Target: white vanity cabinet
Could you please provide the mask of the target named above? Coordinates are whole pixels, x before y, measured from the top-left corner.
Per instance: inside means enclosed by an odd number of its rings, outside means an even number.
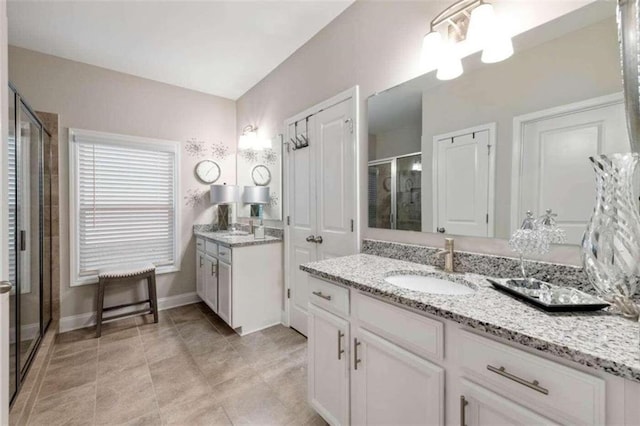
[[[198,296],[223,320],[238,333],[243,335],[281,323],[281,315],[283,304],[283,250],[281,240],[267,243],[235,246],[204,237],[197,237],[196,242],[197,255],[196,260],[196,288]]]
[[[532,425],[575,424],[588,425],[619,424],[640,425],[640,384],[584,367],[510,343],[504,343],[452,321],[407,308],[311,275],[309,279],[309,310],[308,329],[309,347],[308,372],[309,400],[314,409],[331,425],[401,424],[454,425]]]
[[[342,425],[349,423],[349,375],[350,363],[348,347],[350,341],[349,324],[346,320],[314,305],[310,305],[308,311],[308,376],[308,395],[311,406],[331,424]]]
[[[444,385],[445,369],[411,352],[412,345],[401,332],[396,339],[388,339],[393,333],[384,331],[386,322],[390,319],[388,312],[369,322],[359,320],[357,316],[361,313],[367,319],[369,312],[368,297],[360,295],[350,299],[348,289],[315,278],[309,277],[310,297],[308,324],[309,354],[308,371],[309,402],[331,425],[362,424],[422,424],[439,425],[444,424]],[[397,319],[407,319],[406,314],[418,318],[416,314],[403,311]],[[442,341],[437,337],[427,337],[426,342]],[[439,329],[427,329],[427,334]],[[383,337],[371,330],[377,330]],[[409,327],[413,326],[409,317]]]
[[[210,255],[205,255],[204,268],[204,301],[214,312],[218,313],[218,275],[217,271],[218,265],[218,260]]]

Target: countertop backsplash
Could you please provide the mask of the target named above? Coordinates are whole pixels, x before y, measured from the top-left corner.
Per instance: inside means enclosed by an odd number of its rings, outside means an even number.
[[[480,274],[500,278],[521,277],[520,260],[515,258],[459,251],[455,251],[454,260],[454,268],[456,272]],[[400,260],[404,260],[421,264],[443,267],[444,259],[436,254],[441,248],[368,239],[364,239],[362,245],[362,253],[370,254]],[[538,261],[526,260],[525,265],[529,275],[540,280],[559,285],[571,286],[592,295],[597,295],[595,290],[589,282],[584,270],[580,267]],[[640,301],[640,294],[636,293],[635,299]]]

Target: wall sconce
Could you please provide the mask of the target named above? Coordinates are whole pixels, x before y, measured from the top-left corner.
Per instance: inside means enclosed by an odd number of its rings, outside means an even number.
[[[240,150],[262,150],[266,149],[271,148],[271,140],[263,138],[259,138],[257,132],[258,128],[252,125],[248,125],[243,128],[243,132],[239,139],[238,148]]]
[[[506,59],[513,54],[513,47],[511,39],[495,14],[492,5],[481,0],[460,0],[446,9],[433,19],[430,24],[430,32],[424,37],[422,55],[423,66],[427,69],[437,69],[437,78],[441,80],[448,80],[456,78],[463,73],[463,69],[457,43],[465,40],[482,49],[482,63],[495,63]],[[441,31],[445,33],[445,38]]]

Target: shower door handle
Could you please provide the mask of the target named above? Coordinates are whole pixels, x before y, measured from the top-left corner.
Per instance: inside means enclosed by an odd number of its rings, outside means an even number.
[[[19,237],[20,246],[19,250],[21,251],[25,251],[26,249],[26,231],[24,230],[20,230]]]
[[[1,281],[0,284],[0,294],[3,294],[11,291],[12,287],[11,283],[8,281]]]

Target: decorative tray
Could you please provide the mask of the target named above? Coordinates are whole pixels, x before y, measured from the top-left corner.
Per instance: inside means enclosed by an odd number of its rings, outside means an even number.
[[[501,282],[496,281],[491,279],[487,279],[495,288],[513,297],[527,302],[545,311],[552,312],[567,312],[596,311],[611,306],[607,302],[571,287],[563,287],[537,280],[511,279]]]

